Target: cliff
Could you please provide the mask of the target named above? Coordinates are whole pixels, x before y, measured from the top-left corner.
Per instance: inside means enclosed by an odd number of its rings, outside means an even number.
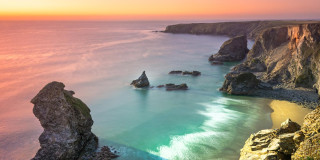
[[[256,72],[260,79],[268,82],[272,84],[277,84],[282,83],[289,84],[293,87],[315,88],[319,88],[320,80],[319,82],[320,48],[320,23],[316,24],[308,24],[271,28],[266,30],[259,35],[253,47],[248,54],[245,62],[235,67],[232,71],[245,71]]]
[[[257,90],[253,95],[286,100],[307,105],[311,108],[320,105],[318,100],[319,96],[320,76],[319,72],[320,62],[320,23],[314,23],[312,24],[306,24],[269,28],[262,32],[257,38],[253,47],[249,52],[245,61],[232,69],[232,73],[250,72],[255,74],[259,80],[272,86],[274,90],[272,91],[262,91]],[[226,80],[230,79],[227,74]],[[221,88],[228,88],[228,86],[224,86]]]
[[[247,37],[245,36],[238,36],[230,39],[223,43],[218,52],[218,53],[215,54],[209,57],[209,61],[222,62],[229,62],[240,61],[244,59],[249,51],[247,47]]]
[[[240,160],[268,160],[272,159],[276,160],[280,159],[284,160],[288,160],[292,159],[294,160],[307,159],[320,159],[320,106],[317,109],[306,115],[303,125],[301,128],[298,124],[288,119],[288,120],[282,123],[280,128],[276,129],[272,129],[262,130],[250,136],[241,150],[240,156]]]
[[[31,101],[34,105],[33,111],[35,116],[39,119],[41,125],[44,129],[43,133],[40,135],[39,140],[41,147],[33,159],[36,160],[79,159],[88,159],[95,154],[98,144],[98,138],[90,131],[93,124],[93,121],[90,114],[90,109],[80,99],[73,97],[74,92],[70,91],[64,90],[65,84],[58,82],[51,82],[44,87]]]
[[[315,21],[248,21],[244,22],[232,22],[210,23],[201,23],[183,24],[179,24],[167,26],[164,32],[167,33],[178,33],[195,34],[218,35],[226,35],[232,37],[236,36],[245,35],[249,38],[251,39],[255,39],[261,32],[268,28],[270,28],[280,26],[297,25],[301,24],[305,24],[318,23]]]

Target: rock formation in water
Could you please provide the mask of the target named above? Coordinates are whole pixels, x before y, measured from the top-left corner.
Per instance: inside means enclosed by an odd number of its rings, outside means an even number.
[[[200,76],[201,74],[201,72],[197,71],[187,71],[173,70],[174,71],[170,71],[169,74],[180,74],[185,75]]]
[[[166,84],[165,86],[167,91],[180,90],[187,90],[188,88],[187,84],[184,83],[179,85],[171,84]]]
[[[232,38],[223,43],[222,47],[221,45],[219,52],[209,57],[209,61],[218,62],[229,62],[240,61],[244,59],[249,51],[247,47],[247,40],[246,36],[239,36]]]
[[[142,75],[137,79],[132,81],[131,85],[136,86],[134,87],[139,88],[148,87],[150,85],[149,82],[149,81],[145,73],[145,71],[143,71]]]
[[[223,85],[221,89],[220,87],[220,91],[226,92],[230,94],[241,95],[251,95],[258,87],[260,83],[260,80],[257,79],[255,75],[249,72],[245,72],[243,73],[229,73],[225,76],[226,80],[225,80]]]
[[[320,107],[306,115],[303,125],[300,130],[300,126],[296,123],[289,120],[289,119],[282,123],[280,129],[272,129],[262,130],[256,133],[251,135],[241,150],[240,156],[240,160],[287,160],[294,159],[292,160],[309,159],[320,159]]]
[[[73,97],[74,92],[70,91],[64,90],[65,84],[58,82],[51,82],[44,87],[31,101],[34,105],[33,111],[34,115],[38,118],[44,130],[42,134],[40,135],[39,140],[41,148],[38,151],[33,159],[38,160],[77,159],[88,159],[94,154],[98,144],[98,138],[90,131],[93,124],[93,121],[90,114],[90,109],[80,99]]]

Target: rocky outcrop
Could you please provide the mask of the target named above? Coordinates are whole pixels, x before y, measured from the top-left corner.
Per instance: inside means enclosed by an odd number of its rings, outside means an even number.
[[[258,89],[260,82],[261,81],[257,79],[255,75],[249,72],[245,72],[241,73],[228,73],[225,77],[226,81],[225,79],[223,86],[219,90],[230,94],[241,95],[249,95],[253,94],[256,89]]]
[[[281,159],[283,160],[290,159],[291,155],[296,149],[296,147],[293,139],[296,131],[297,131],[301,128],[297,123],[293,122],[289,119],[282,123],[280,129],[270,129],[262,130],[256,133],[251,135],[249,139],[246,142],[244,146],[241,150],[240,156],[240,160],[277,160]]]
[[[132,85],[136,87],[136,88],[140,88],[147,87],[150,85],[149,82],[149,81],[145,73],[145,72],[144,70],[142,74],[138,79],[131,81],[133,82],[129,85]]]
[[[169,74],[180,74],[185,75],[200,76],[201,74],[201,72],[197,71],[187,71],[173,70],[175,71],[170,71]]]
[[[305,159],[312,159],[317,160],[315,159],[320,159],[320,107],[318,107],[310,113],[306,115],[303,125],[300,132],[296,133],[294,139],[297,146],[297,151],[293,154],[292,159],[296,160]]]
[[[241,150],[240,156],[240,160],[271,160],[269,159],[278,160],[287,160],[294,159],[292,160],[309,159],[320,159],[320,106],[313,111],[306,115],[303,125],[300,130],[300,126],[296,123],[289,120],[289,119],[282,123],[280,129],[272,129],[262,130],[256,133],[251,135]]]
[[[246,36],[239,36],[232,38],[223,43],[222,47],[221,45],[219,52],[209,57],[209,61],[218,62],[229,62],[240,61],[244,59],[249,51],[247,47],[247,40]]]
[[[51,82],[44,87],[31,101],[34,105],[33,111],[34,115],[38,118],[44,130],[39,139],[40,145],[41,147],[33,159],[36,160],[44,160],[83,159],[89,159],[94,153],[98,145],[98,138],[90,131],[93,124],[93,121],[90,114],[90,109],[80,99],[73,97],[74,92],[70,91],[64,90],[65,84],[58,82]]]

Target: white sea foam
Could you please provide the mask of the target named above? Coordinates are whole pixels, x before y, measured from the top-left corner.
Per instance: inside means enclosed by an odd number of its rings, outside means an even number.
[[[151,153],[162,157],[168,159],[190,159],[194,160],[198,159],[211,158],[216,155],[224,151],[232,142],[235,136],[234,131],[236,128],[234,126],[243,113],[236,111],[228,109],[225,106],[229,103],[237,103],[241,104],[244,100],[237,100],[229,98],[220,98],[210,103],[201,103],[200,105],[204,106],[205,110],[198,111],[199,114],[204,116],[209,119],[204,121],[200,128],[199,127],[199,132],[196,132],[183,135],[179,135],[171,137],[170,145],[159,146],[157,151],[148,151]],[[204,155],[208,157],[199,157],[199,155]]]

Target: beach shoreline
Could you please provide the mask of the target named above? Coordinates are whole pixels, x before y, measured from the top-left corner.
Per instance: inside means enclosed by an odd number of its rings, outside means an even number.
[[[271,112],[272,128],[278,128],[280,127],[282,122],[283,122],[288,118],[302,126],[304,119],[305,116],[313,110],[300,105],[288,101],[276,100],[272,100],[269,105],[270,107],[273,111]]]

